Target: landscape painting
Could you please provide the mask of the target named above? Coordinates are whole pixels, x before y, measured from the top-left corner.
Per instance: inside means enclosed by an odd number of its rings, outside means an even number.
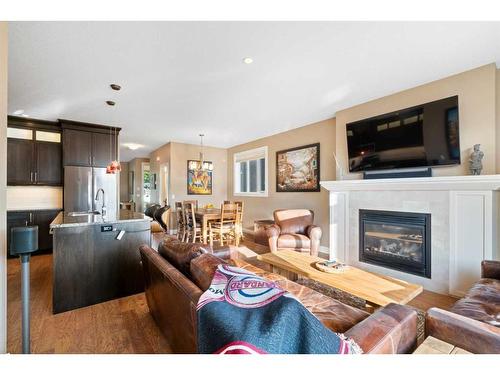
[[[276,192],[316,192],[320,191],[320,143],[313,144],[276,152]]]
[[[212,175],[213,173],[212,162],[204,161],[204,165],[208,168],[199,169],[199,161],[192,160],[188,160],[187,167],[187,195],[212,195]]]

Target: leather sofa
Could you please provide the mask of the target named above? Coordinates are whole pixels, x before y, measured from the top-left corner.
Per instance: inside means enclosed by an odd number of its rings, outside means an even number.
[[[352,338],[359,344],[365,353],[405,353],[412,352],[416,344],[416,331],[417,319],[416,312],[406,306],[391,304],[370,315],[366,312],[344,304],[306,287],[287,280],[283,276],[267,272],[243,261],[238,260],[232,247],[226,247],[213,250],[205,245],[198,244],[182,243],[176,239],[166,238],[159,245],[158,252],[145,245],[140,247],[145,281],[145,294],[150,311],[159,328],[167,339],[174,353],[197,353],[197,323],[196,306],[199,298],[209,286],[218,264],[226,261],[233,265],[244,268],[261,276],[274,281],[294,295],[328,328]]]
[[[426,330],[427,334],[474,353],[500,353],[500,261],[483,261],[481,264],[482,278],[466,293],[465,297],[455,303],[450,312],[437,308],[428,309],[426,319]]]
[[[321,228],[314,225],[314,212],[307,209],[288,209],[286,210],[277,210],[273,213],[275,224],[268,227],[266,231],[271,252],[275,252],[284,249],[291,249],[297,251],[309,253],[314,256],[318,255],[322,233]]]

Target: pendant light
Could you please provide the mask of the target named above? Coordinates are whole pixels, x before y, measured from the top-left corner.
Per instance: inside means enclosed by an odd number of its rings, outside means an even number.
[[[106,168],[106,174],[115,174],[121,171],[121,165],[118,159],[118,133],[115,126],[110,127],[110,164]],[[115,91],[119,91],[122,87],[116,84],[111,84],[110,87]],[[106,103],[108,106],[113,107],[117,104],[115,101],[108,100]],[[113,160],[113,140],[117,152],[116,159]],[[114,113],[112,113],[111,118],[114,119]],[[112,125],[113,121],[111,121],[111,125]]]
[[[204,134],[199,134],[200,140],[200,147],[199,160],[197,161],[191,161],[190,164],[190,169],[194,170],[203,171],[211,171],[213,170],[213,166],[210,162],[205,162],[204,157],[204,147],[203,140]]]

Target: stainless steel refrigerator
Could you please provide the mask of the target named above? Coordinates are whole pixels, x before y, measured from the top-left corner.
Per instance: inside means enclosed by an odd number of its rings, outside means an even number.
[[[101,212],[102,208],[103,198],[100,193],[99,199],[96,203],[95,197],[98,190],[101,188],[105,191],[104,198],[108,214],[116,215],[118,206],[117,201],[117,183],[118,185],[117,175],[113,174],[106,174],[106,168],[79,167],[75,166],[66,166],[64,169],[64,212],[79,212],[92,211],[96,210]]]

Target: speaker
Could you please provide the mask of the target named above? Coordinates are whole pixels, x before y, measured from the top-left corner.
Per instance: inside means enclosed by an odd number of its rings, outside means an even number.
[[[432,168],[415,168],[411,169],[399,169],[393,170],[371,171],[365,171],[363,174],[363,179],[384,179],[405,178],[428,177],[432,177]]]
[[[15,227],[11,228],[10,249],[10,254],[14,256],[18,255],[29,254],[38,250],[38,226],[25,226],[21,227]]]

